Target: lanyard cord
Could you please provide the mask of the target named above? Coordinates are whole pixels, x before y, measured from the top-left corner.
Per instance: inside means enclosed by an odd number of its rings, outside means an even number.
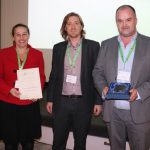
[[[21,63],[20,56],[18,50],[16,48],[17,56],[18,64],[19,70],[22,70],[26,62],[27,57],[29,49],[27,47],[26,51],[25,56],[24,56],[22,64]]]
[[[71,47],[70,49],[68,45],[67,49],[67,54],[70,66],[72,69],[74,67],[77,60],[77,56],[78,57],[81,50],[81,43],[79,47],[78,45],[78,48],[74,56],[73,61],[71,58],[71,53],[70,55]]]
[[[119,50],[121,57],[122,60],[124,64],[128,61],[136,45],[136,40],[134,40],[134,42],[132,46],[129,51],[127,56],[125,60],[123,53],[123,50],[120,43],[119,44]]]

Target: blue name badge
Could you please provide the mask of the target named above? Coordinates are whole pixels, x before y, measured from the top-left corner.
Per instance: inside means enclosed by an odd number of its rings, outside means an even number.
[[[106,95],[106,100],[129,100],[130,98],[130,92],[129,92],[131,88],[131,84],[129,83],[122,83],[112,82],[109,87],[109,89]]]

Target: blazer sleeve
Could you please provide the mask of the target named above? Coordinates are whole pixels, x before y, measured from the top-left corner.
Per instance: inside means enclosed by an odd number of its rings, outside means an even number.
[[[57,58],[56,49],[57,49],[55,45],[53,48],[52,63],[52,68],[50,74],[48,85],[47,100],[48,102],[52,102],[54,99],[54,94],[57,78],[57,66],[58,68],[57,62]]]
[[[104,46],[105,48],[103,41],[101,47],[101,48],[98,55],[95,67],[94,66],[93,74],[94,84],[98,92],[102,97],[102,92],[105,86],[109,86],[107,84],[107,82],[105,78],[104,71],[105,73],[104,66],[105,61],[104,63],[105,55],[105,50]]]
[[[94,93],[95,91],[95,104],[99,104],[102,105],[103,101],[100,94],[98,92],[96,88],[94,87],[95,88]],[[94,58],[94,66],[95,66],[98,56],[98,55],[100,52],[100,44],[98,43],[95,49]],[[95,85],[95,84],[94,83],[94,85]]]
[[[0,92],[6,95],[8,95],[10,91],[13,87],[9,86],[4,80],[4,66],[7,64],[4,64],[3,58],[7,56],[3,56],[3,53],[1,51],[3,50],[0,50]]]
[[[150,100],[150,37],[145,36],[140,34],[138,34],[137,39],[137,52],[135,53],[133,73],[131,77],[132,77],[134,87],[136,88],[141,98],[141,102],[148,101]],[[140,63],[141,62],[143,63]]]

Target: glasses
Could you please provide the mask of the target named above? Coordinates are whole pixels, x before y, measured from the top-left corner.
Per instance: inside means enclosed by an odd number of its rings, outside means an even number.
[[[18,34],[20,33],[15,33],[15,35],[14,36],[18,38],[27,38],[29,36],[28,33]]]

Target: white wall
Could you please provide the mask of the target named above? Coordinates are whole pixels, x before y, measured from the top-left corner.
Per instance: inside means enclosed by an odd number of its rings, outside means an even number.
[[[47,83],[49,81],[49,77],[51,69],[51,64],[52,60],[51,62],[52,58],[52,50],[48,49],[38,49],[41,50],[43,53],[44,61],[45,65],[45,69],[46,81]]]
[[[31,30],[31,37],[30,41],[33,46],[41,48],[52,48],[54,44],[63,40],[60,34],[60,30],[63,19],[66,14],[73,11],[80,14],[82,18],[85,25],[86,34],[86,38],[89,38],[100,42],[105,39],[113,36],[118,34],[115,21],[115,15],[116,9],[120,6],[124,4],[128,4],[132,5],[135,9],[137,13],[138,23],[137,27],[139,32],[150,36],[150,29],[149,31],[150,24],[149,17],[150,1],[148,0],[92,0],[44,0],[44,4],[42,0],[29,0],[29,14],[28,12],[29,18],[28,23]]]
[[[11,31],[12,27],[16,24],[19,23],[23,23],[28,24],[28,0],[1,0],[1,37],[0,35],[1,48],[7,47],[11,45],[12,44]]]

